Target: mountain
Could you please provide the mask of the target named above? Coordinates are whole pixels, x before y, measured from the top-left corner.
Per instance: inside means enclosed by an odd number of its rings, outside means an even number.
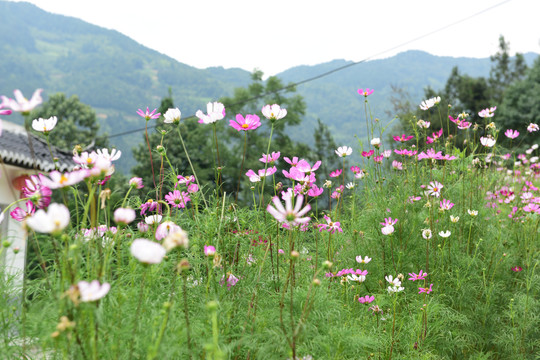
[[[299,85],[296,90],[304,96],[308,110],[307,117],[298,133],[303,134],[316,126],[318,117],[333,130],[339,145],[351,145],[356,143],[354,136],[364,137],[365,131],[365,111],[363,97],[356,92],[360,88],[376,89],[368,99],[374,119],[379,117],[383,126],[389,123],[394,114],[386,115],[392,111],[390,99],[393,94],[392,86],[403,89],[408,96],[412,104],[419,104],[424,98],[424,89],[428,86],[435,90],[443,88],[454,66],[458,66],[461,73],[475,77],[480,76],[488,77],[491,66],[490,59],[442,57],[416,50],[410,50],[385,59],[369,61],[353,65],[352,61],[337,60],[313,66],[300,66],[289,69],[277,75],[287,82],[296,82],[313,77],[341,67],[349,67],[314,81]],[[528,53],[524,55],[527,64],[531,65],[538,54]]]
[[[162,98],[167,95],[170,86],[176,104],[184,114],[193,114],[198,109],[204,107],[207,102],[232,93],[233,88],[248,85],[251,74],[245,70],[216,68],[202,70],[181,63],[167,56],[145,47],[116,31],[104,29],[74,18],[48,13],[29,3],[0,1],[0,93],[11,97],[14,89],[21,89],[24,94],[31,94],[37,88],[43,88],[45,95],[62,92],[69,96],[76,93],[82,102],[90,105],[96,110],[102,126],[102,130],[111,134],[145,126],[143,120],[136,114],[137,108],[158,107]],[[134,134],[111,141],[128,155],[132,146],[144,138],[139,134]],[[124,163],[123,171],[129,171],[132,160]]]
[[[221,67],[198,69],[181,63],[165,55],[145,47],[119,32],[98,27],[74,18],[48,13],[29,3],[0,1],[0,94],[11,96],[14,89],[20,89],[29,96],[37,87],[45,89],[44,95],[62,92],[69,96],[77,94],[82,102],[90,105],[96,110],[102,130],[110,135],[144,127],[144,121],[136,114],[137,108],[158,107],[170,87],[175,103],[185,115],[193,114],[209,101],[232,95],[234,88],[250,84],[250,73],[240,69],[225,69]],[[297,66],[278,74],[284,83],[301,81],[346,65],[352,66],[298,86],[296,91],[303,96],[307,105],[307,113],[302,125],[291,129],[290,135],[295,139],[310,143],[318,119],[329,125],[339,145],[356,145],[355,134],[361,139],[365,133],[364,100],[357,92],[358,88],[372,88],[376,90],[369,98],[372,114],[386,125],[392,117],[385,114],[391,111],[390,99],[393,93],[392,86],[397,86],[406,91],[412,104],[419,104],[423,98],[423,90],[427,85],[437,90],[443,87],[453,66],[458,66],[461,72],[474,76],[489,76],[490,59],[439,57],[420,51],[406,51],[390,58],[365,62],[354,65],[349,61],[337,60],[313,66]],[[141,132],[127,135],[111,138],[110,142],[124,152],[121,170],[127,173],[134,163],[130,149],[144,140]],[[524,54],[530,65],[537,54]],[[18,118],[12,114],[10,121]]]

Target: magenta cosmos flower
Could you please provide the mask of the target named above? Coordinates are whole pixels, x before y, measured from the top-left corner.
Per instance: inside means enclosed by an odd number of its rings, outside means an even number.
[[[420,288],[419,286],[419,294],[422,293],[424,293],[429,294],[433,289],[432,290],[433,283],[432,285],[431,283],[429,288]]]
[[[151,119],[157,119],[161,115],[160,113],[156,113],[157,109],[156,108],[151,112],[150,113],[148,106],[145,113],[142,109],[138,109],[137,114],[144,118],[145,118],[146,121],[149,121]]]
[[[363,96],[366,97],[370,95],[374,92],[374,89],[371,89],[367,88],[365,89],[358,89],[358,94]]]
[[[359,297],[358,301],[363,304],[368,304],[374,301],[374,296],[371,296],[367,295],[363,297]]]
[[[398,142],[405,142],[410,140],[414,138],[414,136],[407,136],[404,134],[400,135],[402,136],[393,136],[393,139]]]
[[[338,170],[333,171],[328,175],[331,177],[339,177],[342,173],[342,169],[336,169]]]
[[[425,278],[428,274],[424,272],[422,271],[424,270],[420,270],[420,271],[418,274],[414,273],[409,273],[409,276],[412,276],[407,280],[413,281],[422,280],[426,279]]]
[[[267,211],[280,223],[285,223],[292,227],[304,224],[310,221],[310,217],[303,217],[312,207],[308,204],[303,208],[301,209],[304,200],[304,196],[300,194],[296,198],[295,206],[293,209],[292,200],[289,196],[285,200],[285,208],[281,203],[278,197],[274,197],[272,200],[275,206],[274,208],[270,203],[267,207]]]
[[[244,118],[241,114],[237,114],[236,117],[236,121],[234,120],[230,120],[230,126],[237,130],[238,131],[242,131],[253,130],[261,126],[260,118],[256,115],[248,114]]]

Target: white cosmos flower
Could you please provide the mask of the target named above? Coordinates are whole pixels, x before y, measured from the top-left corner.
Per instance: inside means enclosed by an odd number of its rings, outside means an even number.
[[[165,112],[164,117],[164,123],[177,123],[180,121],[181,117],[181,111],[177,108],[170,108]]]
[[[166,253],[166,249],[161,245],[152,241],[145,239],[135,239],[132,244],[130,248],[131,254],[138,260],[143,263],[148,264],[155,264],[160,263],[163,259]]]
[[[483,146],[489,147],[493,147],[495,145],[496,141],[496,140],[490,137],[482,137],[481,136],[480,141]]]
[[[430,239],[431,239],[432,235],[432,231],[429,229],[424,229],[422,232],[422,237],[427,240]]]
[[[111,162],[117,160],[121,157],[121,151],[116,149],[112,149],[110,153],[108,149],[106,148],[102,148],[104,149],[100,149],[96,150],[96,154],[100,157],[107,160]]]
[[[132,222],[135,218],[136,214],[134,210],[129,208],[119,208],[114,211],[114,221],[117,223],[128,224]]]
[[[451,215],[450,214],[450,219],[452,223],[456,223],[458,222],[460,218],[459,216],[455,216],[455,217]]]
[[[478,211],[476,210],[471,210],[469,209],[467,210],[469,215],[474,217],[478,215]]]
[[[375,147],[379,147],[381,142],[380,138],[373,138],[371,141],[371,145]]]
[[[352,154],[352,148],[347,146],[341,146],[343,147],[339,147],[335,152],[339,157],[344,157],[348,156]]]
[[[27,219],[27,225],[35,231],[43,233],[56,233],[62,230],[68,226],[70,221],[70,213],[67,207],[62,204],[53,203],[48,206],[47,212],[40,208],[34,215]]]
[[[223,104],[218,102],[209,102],[207,105],[207,114],[205,114],[200,110],[196,111],[196,115],[199,119],[199,123],[209,124],[217,122],[225,117],[225,108]]]
[[[451,234],[452,233],[448,230],[444,231],[446,232],[441,231],[439,232],[439,236],[440,236],[444,238],[446,238],[450,236]]]
[[[355,281],[361,283],[365,281],[366,280],[366,276],[365,275],[361,275],[351,274],[352,275],[348,275],[347,278],[350,281]]]
[[[355,186],[356,185],[352,182],[350,182],[346,184],[346,188],[349,189],[353,189]]]
[[[32,124],[32,128],[38,132],[42,132],[46,134],[52,130],[56,126],[57,122],[57,116],[53,116],[47,119],[40,118],[33,120]]]
[[[157,214],[155,215],[153,215],[145,217],[145,222],[146,224],[151,225],[156,223],[160,223],[162,219],[162,216]]]
[[[261,112],[267,119],[272,120],[279,120],[283,118],[287,115],[287,110],[283,108],[283,109],[278,105],[276,104],[272,104],[274,105],[266,105],[262,108]]]
[[[363,258],[359,255],[360,256],[356,256],[356,260],[358,263],[362,263],[366,264],[370,262],[373,259],[366,256]]]

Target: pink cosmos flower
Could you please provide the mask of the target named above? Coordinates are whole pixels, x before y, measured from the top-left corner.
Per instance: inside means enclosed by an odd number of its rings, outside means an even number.
[[[206,244],[204,247],[204,252],[205,256],[211,257],[215,255],[216,251],[215,247],[211,245],[207,246]]]
[[[165,221],[159,225],[156,230],[155,236],[156,240],[161,240],[168,236],[170,234],[174,232],[182,231],[182,229],[177,225],[171,221]]]
[[[333,171],[328,175],[331,177],[339,177],[342,173],[342,169],[336,169],[338,170]]]
[[[144,187],[142,178],[136,177],[134,177],[129,180],[129,185],[134,188],[138,189],[142,189]]]
[[[320,187],[322,188],[317,187],[317,185],[313,184],[309,190],[308,189],[307,195],[313,197],[317,197],[321,195],[323,193],[324,189],[324,188]]]
[[[225,274],[220,281],[220,285],[222,286],[226,283],[228,291],[229,289],[230,291],[231,287],[235,286],[239,279],[232,274],[233,273],[228,273],[227,276],[226,280],[225,278]]]
[[[12,110],[8,109],[4,109],[5,105],[5,101],[3,100],[0,104],[0,115],[10,115],[12,112]],[[1,128],[0,130],[0,135],[1,133]]]
[[[511,270],[515,272],[521,272],[523,270],[521,266],[515,266],[517,267],[512,267]]]
[[[392,234],[395,230],[393,225],[395,225],[398,221],[398,219],[392,219],[390,216],[389,218],[385,218],[385,220],[383,223],[379,223],[384,226],[383,227],[380,231],[384,234],[382,235],[388,235]]]
[[[175,190],[171,192],[169,192],[166,196],[165,194],[165,199],[171,206],[179,208],[185,208],[186,204],[191,200],[189,197],[189,193],[187,192],[180,192],[179,190]]]
[[[106,296],[110,289],[110,284],[106,283],[100,284],[99,280],[93,280],[90,284],[86,281],[82,281],[78,282],[77,287],[79,291],[80,297],[81,302],[91,302],[96,301]]]
[[[518,137],[520,133],[517,130],[507,129],[505,133],[505,136],[511,139],[514,139]]]
[[[432,133],[432,137],[427,136],[426,144],[430,144],[436,141],[441,137],[443,133],[443,129],[442,128],[437,132]]]
[[[156,113],[157,109],[156,108],[151,112],[150,113],[148,106],[145,113],[142,109],[138,109],[137,114],[144,118],[145,118],[146,121],[148,121],[152,119],[157,119],[161,115],[160,113]]]
[[[494,116],[494,112],[497,108],[496,105],[495,107],[487,108],[482,110],[477,114],[481,117],[485,118],[489,118]]]
[[[326,219],[326,224],[323,223],[315,225],[319,228],[319,232],[321,232],[325,230],[333,234],[337,231],[339,232],[343,232],[343,231],[340,225],[340,222],[333,222],[329,216],[325,215],[324,216],[325,221]]]
[[[466,121],[459,118],[459,117],[455,119],[451,116],[449,116],[450,121],[454,122],[457,125],[458,129],[467,129],[473,124],[471,123]]]
[[[159,204],[151,199],[148,199],[147,201],[140,206],[141,210],[140,214],[144,216],[147,211],[153,211],[157,209]]]
[[[15,100],[2,96],[2,102],[4,106],[9,108],[14,111],[24,113],[28,113],[36,107],[43,102],[41,95],[43,89],[39,89],[35,90],[31,99],[27,100],[23,95],[21,91],[17,89],[18,90],[14,90]]]
[[[399,155],[406,155],[410,157],[415,155],[417,154],[417,150],[413,151],[405,149],[400,149],[402,150],[396,149],[395,148],[394,152]]]
[[[382,155],[378,155],[380,156],[375,156],[374,158],[374,162],[377,163],[382,163],[382,162],[384,158],[384,156]]]
[[[278,222],[287,224],[294,227],[308,222],[310,221],[310,217],[302,217],[312,208],[308,203],[302,210],[301,208],[304,200],[304,196],[300,194],[296,197],[295,202],[295,206],[293,210],[292,199],[288,197],[285,201],[285,208],[281,203],[278,197],[273,197],[272,202],[274,203],[275,207],[270,204],[267,206],[267,210]]]
[[[280,155],[280,152],[273,152],[270,154],[262,154],[262,158],[258,159],[263,163],[267,163],[272,164],[279,159]]]
[[[450,210],[455,204],[450,201],[451,200],[443,199],[444,200],[440,201],[440,209],[444,211],[445,210]]]
[[[367,295],[363,297],[359,297],[358,301],[363,304],[368,304],[374,301],[374,296],[371,296]]]
[[[256,115],[248,114],[244,118],[241,114],[237,114],[236,117],[236,121],[234,120],[230,120],[230,126],[237,130],[238,131],[242,131],[253,130],[261,126],[260,118]]]
[[[410,140],[414,138],[414,136],[407,136],[404,134],[400,135],[402,136],[393,136],[393,139],[398,142],[405,142]]]
[[[429,288],[420,288],[419,286],[419,294],[422,293],[430,294],[428,293],[432,292],[432,288],[433,284],[432,285],[431,283]]]
[[[426,159],[430,159],[441,160],[443,159],[442,152],[443,151],[435,152],[436,151],[432,148],[428,150],[427,151],[426,153],[422,152],[419,154],[418,155],[418,160]]]
[[[408,198],[408,202],[412,204],[413,203],[422,199],[421,198],[420,196],[414,197],[416,196],[411,196]]]
[[[365,89],[358,89],[359,96],[360,95],[361,95],[365,97],[369,96],[370,95],[374,92],[374,89],[371,89],[367,88]]]
[[[292,160],[287,157],[284,157],[285,162],[286,162],[292,166],[290,167],[296,167],[299,161],[299,158],[294,156]]]
[[[274,120],[279,120],[283,118],[287,115],[287,110],[283,108],[283,110],[279,105],[275,104],[272,104],[274,105],[265,105],[261,110],[262,114],[269,120],[276,121]]]
[[[310,165],[306,160],[303,159],[299,161],[296,167],[299,171],[305,173],[309,174],[316,171],[320,166],[322,162],[320,160],[315,163],[312,168]]]
[[[423,272],[423,270],[419,270],[421,271],[418,274],[414,273],[409,273],[409,276],[411,276],[408,280],[412,281],[423,280],[427,277],[428,274]]]
[[[540,130],[540,128],[537,124],[531,123],[530,123],[527,128],[527,131],[531,133]]]
[[[402,163],[395,160],[392,163],[392,167],[397,170],[403,170],[403,165]]]
[[[205,114],[200,110],[196,111],[196,115],[199,119],[199,123],[209,124],[214,123],[224,118],[226,113],[225,112],[225,108],[223,104],[218,102],[208,102],[207,105],[207,114]]]

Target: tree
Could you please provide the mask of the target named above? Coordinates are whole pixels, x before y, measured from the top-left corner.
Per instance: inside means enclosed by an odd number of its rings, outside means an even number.
[[[84,148],[89,147],[104,147],[108,146],[108,140],[106,136],[97,137],[99,126],[95,112],[89,105],[83,104],[75,94],[67,99],[64,93],[57,93],[50,96],[42,105],[31,112],[28,119],[49,118],[53,116],[57,117],[58,121],[56,126],[49,136],[51,144],[59,148],[66,150],[72,150],[75,145],[80,145]]]
[[[270,151],[280,151],[282,156],[297,156],[312,160],[313,155],[307,145],[293,142],[288,135],[288,127],[300,123],[305,112],[305,103],[300,95],[285,96],[278,90],[284,87],[281,81],[274,76],[262,81],[263,72],[255,71],[252,76],[253,82],[246,88],[236,88],[232,97],[225,97],[219,100],[225,105],[226,115],[224,119],[215,123],[222,166],[223,190],[229,194],[236,193],[240,174],[240,184],[246,184],[245,172],[249,169],[262,169],[265,165],[258,160],[267,149],[270,127],[261,112],[262,105],[276,103],[287,109],[287,117],[275,123],[275,126]],[[213,186],[215,179],[214,170],[215,160],[212,126],[198,123],[196,119],[181,120],[179,128],[199,181],[203,187]],[[188,175],[191,171],[176,129],[170,124],[164,124],[161,116],[157,121],[156,132],[149,136],[153,154],[153,165],[157,182],[161,165],[161,158],[155,151],[156,146],[161,144],[165,147],[169,160],[179,174]],[[245,133],[234,130],[229,124],[229,119],[234,119],[236,114],[256,114],[261,118],[262,126],[254,131],[247,131],[248,138],[245,163],[242,170],[240,165],[242,161]],[[145,139],[144,143],[134,149],[134,156],[138,163],[132,170],[135,175],[143,178],[147,184],[152,184],[152,178],[148,147]],[[163,98],[159,111],[163,113],[174,104],[170,93],[168,97]],[[295,93],[295,88],[289,87],[283,93]],[[251,195],[246,193],[244,199]]]
[[[538,141],[538,137],[537,132],[528,135],[527,126],[531,123],[540,124],[540,102],[537,100],[540,99],[540,57],[535,60],[533,65],[529,70],[526,77],[522,80],[514,83],[508,87],[502,104],[496,115],[496,119],[501,119],[505,128],[517,130],[521,133],[520,138],[523,138],[523,144],[531,144]]]
[[[499,40],[499,51],[490,57],[492,64],[489,81],[490,91],[490,98],[494,104],[501,104],[504,97],[506,87],[514,82],[522,79],[525,75],[527,68],[523,55],[519,53],[516,53],[513,62],[509,54],[510,44],[504,40],[504,36],[500,35]]]

